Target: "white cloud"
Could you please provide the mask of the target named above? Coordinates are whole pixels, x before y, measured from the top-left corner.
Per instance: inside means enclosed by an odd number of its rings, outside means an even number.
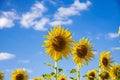
[[[72,22],[72,20],[68,20],[64,21],[60,20],[55,20],[57,21],[50,22],[50,25],[55,26],[53,25],[58,25],[63,24],[63,25],[67,24],[71,24]]]
[[[10,11],[2,12],[2,15],[0,15],[0,29],[6,28],[10,28],[14,26],[15,25],[14,22],[15,20],[19,20],[22,27],[27,28],[33,28],[35,30],[48,30],[44,27],[47,25],[51,25],[52,26],[57,25],[61,25],[72,24],[72,19],[69,19],[71,16],[80,15],[81,11],[87,10],[88,8],[91,4],[92,3],[88,0],[84,3],[80,2],[79,0],[75,0],[73,4],[72,4],[68,7],[59,7],[53,15],[48,15],[50,14],[46,15],[46,13],[44,16],[44,14],[47,10],[47,9],[44,5],[44,3],[45,1],[37,2],[34,4],[33,5],[28,12],[22,14],[20,19],[20,16],[18,19],[18,14],[16,14],[16,12],[14,10]],[[54,5],[56,5],[56,2],[52,1],[54,0],[49,1],[49,0],[46,2],[49,2]],[[50,17],[54,18],[52,19],[48,18]]]
[[[112,50],[120,50],[120,47],[114,47],[112,48],[110,49]]]
[[[57,4],[54,0],[48,0],[48,2],[49,2],[54,6],[58,5]]]
[[[31,61],[27,60],[18,60],[19,63],[29,63]]]
[[[93,51],[93,54],[97,54],[97,51]]]
[[[17,57],[15,55],[5,52],[0,52],[0,60],[6,60],[11,59]]]
[[[99,32],[96,36],[96,39],[99,40],[102,38],[103,38],[104,34],[100,33]]]
[[[117,33],[108,33],[108,38],[115,38],[119,37],[119,34]]]
[[[45,26],[48,21],[49,23],[49,19],[47,18],[41,18],[41,20],[35,23],[37,24],[34,26],[35,31],[36,30],[45,30],[47,29],[43,26]]]
[[[6,28],[10,28],[14,26],[14,20],[18,18],[18,17],[15,12],[16,11],[3,11],[1,15],[0,16],[0,29]]]
[[[69,24],[73,21],[68,22],[68,18],[71,16],[80,15],[80,12],[84,10],[87,10],[88,6],[92,5],[90,4],[92,3],[88,0],[87,1],[86,3],[82,3],[78,0],[75,0],[73,4],[69,5],[71,6],[66,8],[64,7],[57,8],[59,9],[57,11],[54,15],[54,21],[49,24],[53,25],[56,24],[54,25],[58,24],[57,25],[65,24]],[[63,24],[63,22],[64,22],[64,23]]]
[[[27,68],[23,68],[23,70],[29,73],[30,73],[34,72],[32,70]]]
[[[21,22],[20,22],[23,27],[28,28],[32,27],[33,28],[36,30],[45,30],[45,27],[44,27],[49,20],[49,19],[43,17],[43,13],[47,10],[46,6],[45,8],[42,2],[37,2],[31,7],[31,11],[26,13],[22,15]]]
[[[8,69],[4,70],[7,72],[12,72],[12,70]]]

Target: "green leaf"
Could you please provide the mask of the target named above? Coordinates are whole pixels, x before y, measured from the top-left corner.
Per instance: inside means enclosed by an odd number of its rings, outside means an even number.
[[[55,74],[56,73],[52,72],[51,75],[54,76]]]
[[[64,70],[61,68],[59,68],[58,71],[61,72]]]
[[[83,77],[87,77],[87,75],[83,75]]]
[[[70,77],[70,79],[74,80],[78,80],[76,78],[72,77]]]
[[[53,64],[49,63],[45,63],[46,67],[47,66],[53,67]]]
[[[77,72],[76,69],[72,69],[70,72],[71,74],[75,74]]]
[[[43,75],[44,79],[51,79],[52,75],[51,77],[51,74],[43,74],[42,77]]]

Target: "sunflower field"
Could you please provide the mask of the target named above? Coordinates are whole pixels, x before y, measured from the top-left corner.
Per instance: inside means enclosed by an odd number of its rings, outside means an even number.
[[[32,80],[82,80],[81,77],[82,77],[87,80],[120,80],[120,64],[115,63],[114,59],[112,57],[111,52],[107,51],[102,51],[99,56],[99,59],[98,68],[92,70],[88,70],[88,72],[82,76],[80,75],[81,67],[84,67],[85,65],[89,65],[89,63],[94,57],[94,52],[93,54],[94,48],[93,43],[91,43],[89,39],[82,37],[77,43],[76,41],[72,39],[72,33],[68,30],[63,27],[59,26],[55,26],[55,27],[51,29],[45,37],[44,43],[43,45],[48,56],[50,56],[53,61],[54,61],[54,65],[50,63],[46,63],[47,66],[52,67],[53,70],[54,71],[49,74],[44,74],[40,77],[34,77],[34,79]],[[64,70],[58,66],[60,59],[61,61],[64,57],[67,60],[69,57],[69,55],[72,55],[72,58],[77,67],[77,69],[74,69],[74,68],[69,71],[69,75],[70,74],[76,75],[73,77],[71,76],[69,77],[64,74],[60,73]],[[29,77],[26,71],[25,70],[20,68],[13,71],[11,75],[11,80],[28,80],[28,76]],[[0,80],[4,80],[4,72],[0,71]],[[120,34],[120,28],[118,31],[118,34]]]

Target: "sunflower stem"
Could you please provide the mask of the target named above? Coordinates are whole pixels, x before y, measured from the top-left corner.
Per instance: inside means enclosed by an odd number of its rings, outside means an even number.
[[[80,80],[80,66],[78,65],[77,77],[77,80]]]
[[[54,67],[55,75],[55,80],[58,80],[58,61],[56,59],[55,64],[55,69]]]

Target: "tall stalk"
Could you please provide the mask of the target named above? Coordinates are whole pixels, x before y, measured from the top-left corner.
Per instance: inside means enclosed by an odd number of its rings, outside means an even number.
[[[77,80],[80,80],[80,66],[78,65],[77,77]]]
[[[54,70],[55,74],[55,80],[58,80],[58,61],[56,59],[55,64]]]

